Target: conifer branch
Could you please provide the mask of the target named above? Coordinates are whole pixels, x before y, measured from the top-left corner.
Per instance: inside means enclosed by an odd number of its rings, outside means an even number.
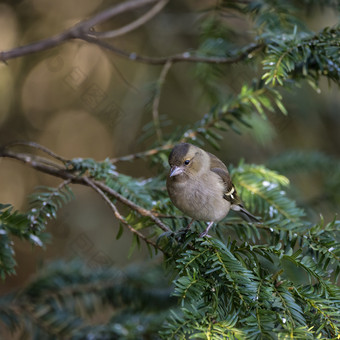
[[[75,184],[89,185],[85,179],[85,176],[79,176],[72,173],[72,170],[64,168],[55,167],[54,164],[45,164],[45,162],[33,155],[24,153],[19,153],[8,150],[6,146],[0,149],[0,157],[12,158],[20,161],[44,173],[67,180]],[[157,217],[149,210],[142,207],[136,204],[103,183],[94,179],[92,183],[93,183],[100,189],[107,194],[111,195],[122,203],[130,208],[135,211],[142,216],[148,217],[160,228],[164,231],[169,231],[169,228]]]

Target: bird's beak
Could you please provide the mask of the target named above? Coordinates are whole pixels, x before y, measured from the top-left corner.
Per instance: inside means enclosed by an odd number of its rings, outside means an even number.
[[[170,175],[168,176],[172,177],[183,173],[183,168],[177,166],[173,166],[170,171]]]

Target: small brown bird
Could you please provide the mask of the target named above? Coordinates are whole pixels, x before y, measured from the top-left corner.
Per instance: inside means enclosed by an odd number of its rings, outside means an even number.
[[[243,218],[249,221],[259,222],[259,220],[244,208],[241,201],[237,195],[236,190],[232,182],[226,165],[218,158],[214,155],[205,151],[198,147],[188,143],[180,143],[174,147],[169,156],[169,164],[171,168],[167,180],[167,188],[170,198],[174,205],[184,213],[193,219],[188,226],[189,228],[193,220],[198,220],[210,222],[205,230],[199,237],[206,236],[214,222],[218,222],[226,216],[231,209],[240,213]]]

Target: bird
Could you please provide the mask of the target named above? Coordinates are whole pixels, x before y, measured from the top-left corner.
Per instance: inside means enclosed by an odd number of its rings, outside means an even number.
[[[200,237],[208,236],[209,231],[213,224],[223,219],[229,213],[230,209],[240,213],[241,217],[250,222],[260,222],[260,220],[245,209],[237,193],[232,181],[226,165],[216,156],[190,143],[179,143],[173,147],[168,159],[170,167],[166,182],[167,189],[170,199],[174,205],[186,215],[192,218],[187,228],[188,229],[194,220],[209,222],[207,227]]]

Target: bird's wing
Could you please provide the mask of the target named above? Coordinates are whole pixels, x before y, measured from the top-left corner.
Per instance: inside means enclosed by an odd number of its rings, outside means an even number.
[[[225,192],[224,190],[223,198],[227,200],[232,204],[240,204],[241,202],[238,197],[234,186],[232,183],[230,175],[226,166],[221,160],[214,155],[209,153],[208,152],[210,159],[210,170],[218,175],[219,175],[223,182],[225,187]]]
[[[218,175],[219,175],[222,180],[225,187],[224,193],[223,194],[223,198],[230,202],[232,204],[241,204],[240,198],[239,200],[235,187],[232,183],[229,173],[225,170],[220,168],[214,168],[209,169]]]
[[[214,155],[208,152],[206,153],[209,155],[210,161],[210,168],[220,168],[225,170],[228,174],[229,175],[226,165],[217,157]]]
[[[243,218],[248,221],[253,222],[259,222],[261,221],[244,208],[241,199],[240,199],[232,182],[230,175],[226,166],[221,160],[212,154],[208,153],[210,157],[210,170],[220,176],[225,186],[225,191],[222,197],[231,203],[231,209],[240,213]]]

